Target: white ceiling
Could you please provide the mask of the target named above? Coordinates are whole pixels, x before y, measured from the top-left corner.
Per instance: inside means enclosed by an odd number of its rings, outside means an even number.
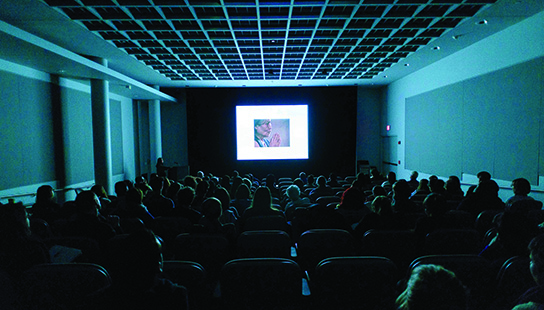
[[[0,5],[0,20],[75,54],[108,59],[110,69],[143,84],[169,87],[307,86],[386,85],[507,27],[544,10],[544,0],[319,0],[310,1],[290,0],[223,0],[219,1],[129,0],[1,0]],[[48,51],[40,51],[41,43],[27,44],[16,40],[10,43],[8,36],[0,35],[0,58],[63,76],[86,79],[93,76],[73,64],[74,56],[57,58]],[[122,89],[127,79],[107,78]]]

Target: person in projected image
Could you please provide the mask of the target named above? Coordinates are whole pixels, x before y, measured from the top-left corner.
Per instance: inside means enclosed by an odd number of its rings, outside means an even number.
[[[271,134],[272,128],[271,119],[254,119],[254,147],[279,147],[281,142],[280,134],[274,133],[270,139],[269,138]]]

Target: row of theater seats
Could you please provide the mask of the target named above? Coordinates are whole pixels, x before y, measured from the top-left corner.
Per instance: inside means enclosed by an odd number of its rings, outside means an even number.
[[[301,267],[294,260],[282,258],[246,258],[230,260],[222,266],[218,281],[211,281],[207,270],[197,262],[185,261],[165,261],[162,276],[187,288],[190,309],[393,309],[394,300],[402,288],[402,281],[397,282],[397,267],[392,261],[384,257],[370,256],[329,257],[318,263],[310,279],[306,278]],[[112,283],[108,273],[101,265],[87,263],[40,264],[25,272],[19,281],[27,288],[19,298],[24,309],[81,309],[99,298]],[[487,260],[474,255],[436,255],[419,257],[411,263],[406,275],[408,278],[412,269],[422,264],[436,264],[453,271],[469,290],[469,309],[511,309],[512,302],[528,288],[535,285],[530,275],[528,258],[513,257],[504,264],[498,274],[493,273]],[[2,289],[2,302],[13,295]]]

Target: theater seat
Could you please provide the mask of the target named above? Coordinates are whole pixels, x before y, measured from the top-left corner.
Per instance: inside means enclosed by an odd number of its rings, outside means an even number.
[[[247,258],[233,260],[225,264],[221,271],[220,282],[222,305],[227,309],[239,309],[243,310],[264,309],[299,309],[302,298],[302,272],[297,263],[289,259],[275,258]]]
[[[397,280],[397,269],[394,263],[390,260],[383,257],[361,256],[357,257],[337,257],[325,259],[318,264],[310,283],[312,305],[312,309],[354,309],[392,309],[395,301],[395,284]]]
[[[278,230],[265,230],[263,231],[248,231],[244,232],[238,236],[237,243],[237,248],[238,258],[260,258],[273,257],[291,259],[291,240],[289,236],[286,232]]]
[[[19,284],[21,288],[20,299],[24,309],[76,309],[93,302],[111,285],[111,278],[105,269],[99,265],[86,263],[69,263],[65,264],[43,264],[35,266],[23,273],[20,279]]]

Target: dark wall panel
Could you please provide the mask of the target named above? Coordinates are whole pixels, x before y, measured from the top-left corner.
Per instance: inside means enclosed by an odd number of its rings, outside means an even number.
[[[446,176],[451,174],[460,175],[464,173],[475,174],[483,170],[489,171],[495,178],[509,180],[520,177],[526,178],[536,185],[538,181],[539,169],[542,170],[543,156],[540,139],[544,133],[542,126],[542,95],[543,87],[542,76],[544,59],[540,58],[490,73],[471,79],[450,85],[406,99],[406,168]]]

